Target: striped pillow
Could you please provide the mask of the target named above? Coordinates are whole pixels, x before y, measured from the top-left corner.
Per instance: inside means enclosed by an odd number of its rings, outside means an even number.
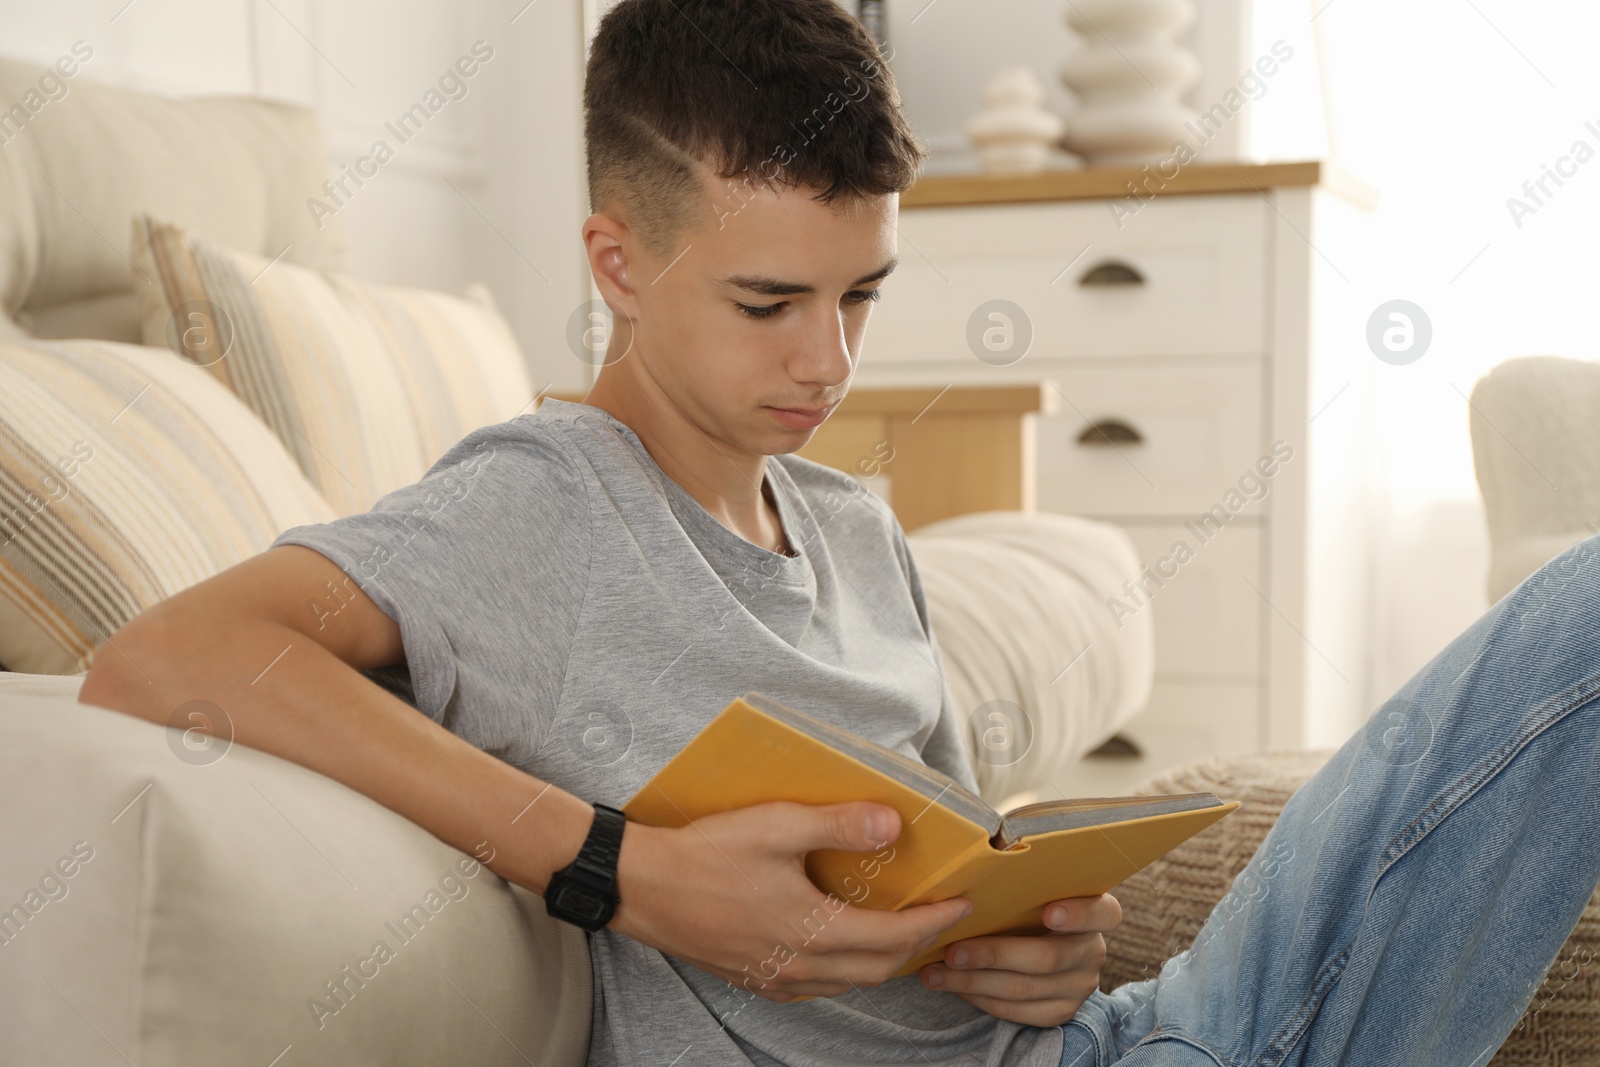
[[[527,408],[534,395],[524,356],[484,286],[473,286],[460,296],[415,289],[371,285],[343,276],[219,248],[187,235],[181,228],[143,216],[134,221],[133,261],[154,284],[139,286],[144,341],[206,366],[269,425],[339,515],[367,511],[382,494],[417,481],[446,450],[474,428],[511,419]]]
[[[129,619],[157,602],[264,550],[281,531],[295,525],[331,521],[335,516],[266,427],[208,375],[162,349],[100,341],[0,342],[0,664],[13,672],[67,674],[86,671],[99,645]]]

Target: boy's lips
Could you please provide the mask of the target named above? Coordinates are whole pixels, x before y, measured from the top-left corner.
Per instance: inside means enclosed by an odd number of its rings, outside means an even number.
[[[768,407],[778,421],[789,428],[807,428],[820,425],[837,405],[836,403],[819,408],[803,409]]]

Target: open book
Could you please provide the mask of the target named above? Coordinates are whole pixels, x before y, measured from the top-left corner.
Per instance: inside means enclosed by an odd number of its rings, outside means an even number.
[[[816,850],[806,855],[806,873],[817,886],[847,904],[893,910],[958,896],[972,899],[974,911],[942,934],[939,942],[895,972],[902,976],[943,957],[944,946],[962,938],[999,933],[1044,933],[1043,905],[1060,898],[1106,893],[1158,857],[1239,807],[1208,792],[1167,796],[1068,799],[1030,804],[1002,813],[940,771],[753,691],[735,699],[623,806],[630,821],[675,828],[710,814],[776,800],[816,805],[866,800],[895,807],[902,818],[899,837],[873,851]],[[822,910],[792,922],[805,941],[816,935],[832,913]]]

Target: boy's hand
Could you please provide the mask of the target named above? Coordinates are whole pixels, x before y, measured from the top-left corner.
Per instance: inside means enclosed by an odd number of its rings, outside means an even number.
[[[1107,948],[1102,934],[1116,928],[1123,919],[1119,902],[1108,893],[1093,897],[1064,898],[1045,906],[1044,918],[1055,934],[982,936],[958,940],[945,947],[944,964],[927,964],[920,972],[927,987],[953,993],[998,1018],[1039,1026],[1055,1026],[1069,1021],[1097,987]],[[1065,909],[1061,919],[1055,919],[1056,908]]]
[[[872,899],[872,881],[864,872],[858,880],[865,892],[851,891],[855,902],[821,892],[804,873],[804,854],[817,849],[857,850],[873,872],[873,863],[892,863],[892,850],[882,846],[898,837],[901,823],[894,808],[866,801],[818,806],[776,801],[704,817],[685,827],[666,829],[628,823],[618,860],[619,906],[609,928],[697,966],[753,994],[782,1003],[812,996],[834,996],[856,986],[878,986],[968,912],[969,900],[959,897],[893,912],[860,905]],[[884,815],[884,824],[869,828],[868,815]]]

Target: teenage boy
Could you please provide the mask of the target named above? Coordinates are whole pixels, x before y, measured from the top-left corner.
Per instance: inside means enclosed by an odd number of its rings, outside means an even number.
[[[181,703],[202,696],[228,711],[237,740],[306,765],[364,792],[544,897],[551,914],[593,931],[592,1065],[1079,1064],[1482,1064],[1516,1021],[1600,877],[1595,838],[1600,567],[1511,595],[1430,664],[1293,799],[1225,906],[1161,975],[1105,994],[1096,991],[1106,932],[1121,920],[1113,896],[1062,900],[1050,934],[965,939],[915,975],[888,976],[966,912],[961,897],[895,913],[825,898],[803,874],[808,850],[855,849],[891,864],[899,816],[878,804],[763,804],[667,831],[623,822],[617,809],[734,697],[754,688],[975,784],[913,559],[891,511],[851,477],[792,455],[848,391],[873,304],[896,261],[896,205],[924,160],[871,37],[832,0],[623,0],[605,16],[592,46],[584,95],[591,209],[581,231],[594,279],[620,326],[584,404],[547,400],[534,412],[467,434],[415,484],[388,494],[368,513],[284,531],[267,551],[150,609],[114,636],[121,655],[97,656],[81,698],[164,723]],[[1506,617],[1514,610],[1554,625],[1554,637]]]

